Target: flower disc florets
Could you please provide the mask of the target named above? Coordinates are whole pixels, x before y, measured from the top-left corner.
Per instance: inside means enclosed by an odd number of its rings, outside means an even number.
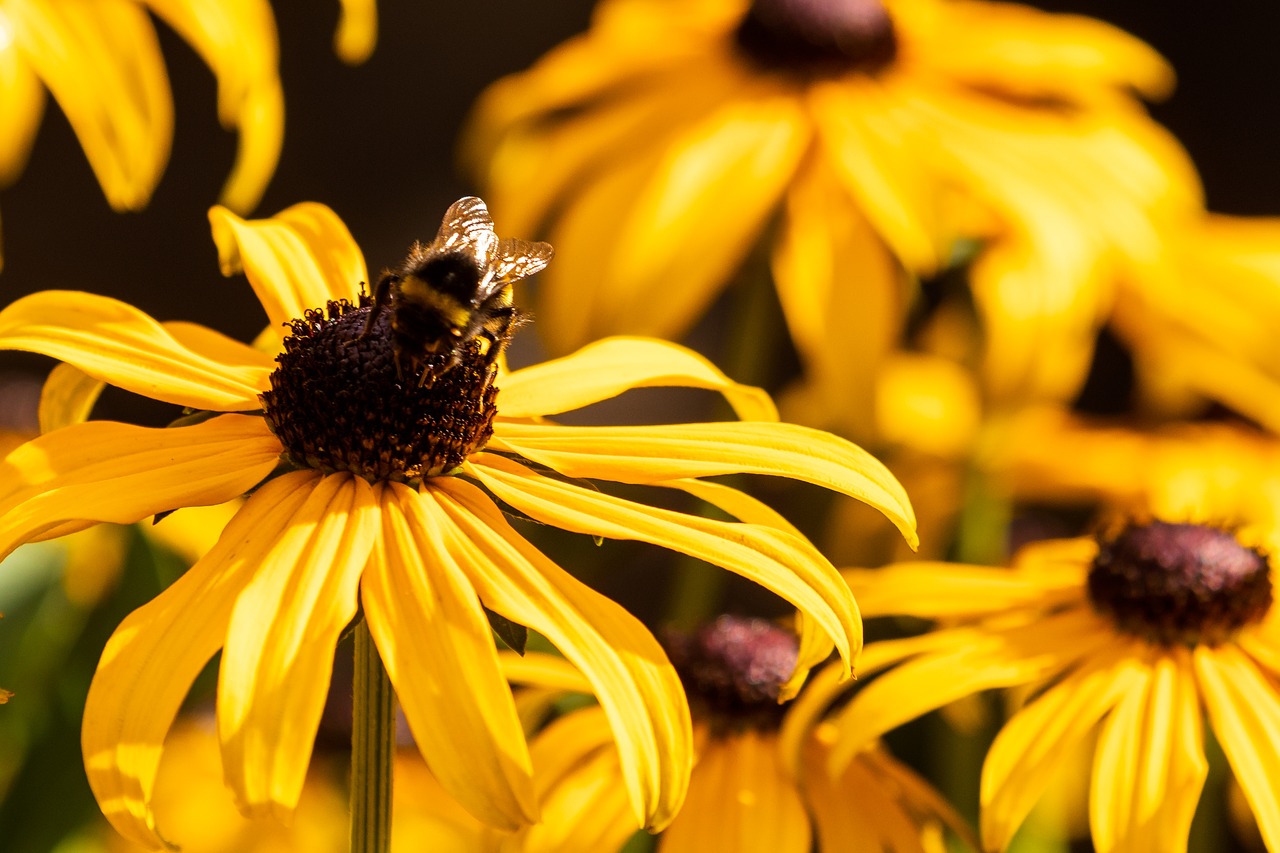
[[[348,471],[372,482],[388,480],[411,482],[451,471],[490,440],[496,409],[496,360],[503,347],[471,342],[457,364],[441,371],[450,353],[429,356],[416,374],[399,376],[391,334],[389,312],[382,313],[367,336],[363,334],[370,303],[363,297],[359,308],[346,301],[330,301],[325,310],[313,309],[294,322],[270,379],[271,389],[261,395],[266,420],[294,464],[330,472]],[[420,384],[421,370],[435,371],[432,383]]]
[[[713,728],[776,728],[782,720],[782,708],[779,704],[780,690],[793,672],[797,658],[797,641],[793,634],[766,620],[722,615],[714,622],[693,633],[670,631],[663,636],[663,644],[684,686],[695,714],[711,722]]]
[[[892,62],[898,52],[893,22],[881,0],[755,0],[735,34],[736,43],[747,57],[767,69],[822,75],[836,75],[856,71],[874,73]]]
[[[1112,619],[1120,630],[1162,644],[1213,645],[1230,639],[1240,628],[1258,621],[1270,610],[1273,593],[1267,556],[1241,544],[1231,532],[1200,525],[1156,522],[1128,527],[1114,539],[1102,543],[1088,576],[1088,594],[1096,610]]]

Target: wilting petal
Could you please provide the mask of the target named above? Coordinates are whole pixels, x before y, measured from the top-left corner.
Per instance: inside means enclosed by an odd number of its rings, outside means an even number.
[[[1020,711],[1001,729],[984,762],[981,787],[982,815],[981,836],[987,849],[1004,849],[1049,782],[1056,768],[1063,764],[1102,717],[1130,691],[1143,690],[1150,677],[1147,665],[1141,661],[1141,645],[1135,642],[1111,642],[1091,655],[1089,663],[1070,675]]]
[[[276,167],[283,137],[283,102],[277,68],[277,41],[274,17],[267,0],[146,0],[147,4],[189,43],[201,56],[218,80],[218,114],[223,127],[241,131],[236,163],[222,193],[223,204],[243,212],[255,207]]]
[[[615,337],[589,344],[571,355],[537,364],[501,377],[498,404],[501,418],[532,418],[563,413],[615,397],[628,390],[646,387],[685,387],[704,388],[722,393],[742,420],[777,421],[777,411],[767,394],[759,388],[738,384],[726,376],[707,360],[693,351],[668,342],[645,338]]]
[[[456,478],[436,478],[424,494],[424,505],[441,518],[450,548],[468,573],[484,604],[501,615],[545,635],[589,679],[613,729],[620,755],[624,781],[638,823],[658,830],[671,821],[686,793],[692,750],[691,725],[683,689],[664,652],[646,628],[615,603],[590,590],[545,557],[513,530],[491,500],[475,487]]]
[[[223,274],[228,276],[243,271],[267,314],[272,327],[278,328],[290,320],[300,318],[307,309],[324,307],[329,299],[347,299],[354,303],[358,300],[360,281],[328,277],[351,268],[350,256],[359,254],[359,249],[346,243],[351,236],[322,226],[320,217],[304,216],[305,224],[295,227],[286,210],[284,219],[243,220],[225,208],[215,206],[208,212]],[[316,237],[322,237],[315,245],[309,241]]]
[[[217,717],[226,779],[246,812],[293,810],[300,796],[330,679],[334,650],[339,634],[356,614],[358,584],[378,531],[377,505],[371,487],[362,479],[344,473],[321,477],[284,529],[276,532],[274,547],[261,555],[255,576],[239,596],[230,620],[219,676]]]
[[[1203,747],[1200,708],[1189,655],[1185,649],[1173,649],[1153,662],[1150,679],[1143,685],[1131,685],[1102,727],[1095,756],[1090,795],[1090,820],[1093,841],[1100,853],[1115,851],[1176,850],[1185,846],[1208,769]]]
[[[130,839],[151,848],[164,846],[149,805],[164,738],[194,678],[223,643],[232,610],[239,595],[308,497],[317,476],[299,471],[272,480],[259,489],[228,527],[214,549],[159,596],[127,617],[108,641],[86,699],[82,739],[87,776],[101,809],[117,830]]]
[[[376,43],[378,22],[376,0],[341,0],[341,15],[334,39],[334,50],[346,64],[357,65],[366,61],[374,49]]]
[[[744,731],[724,738],[712,736],[698,759],[685,806],[662,838],[663,853],[704,853],[711,850],[730,850],[748,853],[807,853],[812,845],[809,819],[795,782],[781,769],[777,739],[748,728]]]
[[[1199,647],[1194,652],[1195,673],[1212,728],[1250,805],[1268,849],[1280,849],[1280,800],[1275,796],[1280,787],[1280,705],[1275,681],[1265,676],[1249,659],[1229,643],[1215,648]]]
[[[258,410],[258,393],[267,388],[270,368],[262,355],[208,329],[196,335],[191,324],[178,324],[179,333],[197,345],[190,346],[151,317],[126,303],[93,294],[71,291],[44,291],[19,299],[0,312],[0,349],[15,349],[43,354],[71,364],[103,382],[155,399],[195,409],[218,411]],[[227,363],[220,359],[238,352],[245,359]]]
[[[538,811],[528,750],[509,686],[500,667],[490,628],[475,592],[445,543],[438,513],[424,512],[417,492],[399,484],[387,484],[381,494],[382,530],[362,586],[365,616],[420,751],[438,780],[467,810],[487,824],[512,831],[537,820]]]
[[[167,161],[172,133],[172,99],[156,34],[144,10],[131,0],[80,2],[27,2],[6,4],[5,12],[9,15],[23,53],[58,102],[76,134],[110,205],[117,210],[137,210],[145,206]]]
[[[825,432],[793,424],[762,422],[728,422],[628,427],[569,427],[546,424],[496,424],[491,448],[511,450],[568,476],[638,484],[739,473],[770,474],[811,483],[858,498],[881,512],[896,525],[913,548],[917,543],[914,512],[903,488],[881,462],[856,445]]]
[[[725,522],[647,506],[539,475],[511,460],[489,454],[477,454],[465,468],[498,497],[534,519],[565,530],[613,539],[636,540],[670,548],[732,571],[773,591],[809,616],[833,640],[847,666],[861,645],[861,622],[852,595],[835,570],[808,541],[781,530],[750,524]]]
[[[225,415],[194,426],[168,429],[151,429],[111,422],[88,422],[41,436],[12,451],[0,464],[0,555],[6,555],[15,547],[67,521],[82,520],[128,524],[174,507],[223,503],[259,483],[277,464],[281,446],[259,417]]]
[[[1090,612],[1070,611],[1031,624],[974,636],[971,642],[920,656],[885,673],[860,690],[837,718],[842,737],[832,752],[833,772],[841,772],[859,749],[886,732],[925,713],[982,690],[1037,682],[1065,669],[1073,663],[1114,644],[1108,632],[1097,629],[1097,617]]]

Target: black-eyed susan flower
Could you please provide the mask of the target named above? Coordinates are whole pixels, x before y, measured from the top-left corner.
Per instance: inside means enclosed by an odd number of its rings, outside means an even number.
[[[792,706],[779,699],[797,657],[795,634],[765,620],[724,615],[693,633],[666,632],[663,643],[686,688],[693,716],[697,757],[685,806],[656,844],[661,853],[696,851],[898,851],[920,853],[945,849],[942,839],[947,828],[968,842],[972,835],[950,806],[923,780],[877,745],[861,751],[845,772],[829,776],[827,759],[836,731],[828,723],[791,719]],[[457,832],[458,849],[531,853],[571,850],[619,851],[637,827],[620,785],[619,753],[602,710],[593,704],[560,716],[540,730],[531,743],[543,820],[513,835],[460,820],[456,808],[426,786],[401,803],[405,813],[417,812],[422,826]],[[504,654],[507,675],[524,689],[518,696],[533,717],[560,693],[585,692],[589,686],[564,660],[530,653],[523,660]],[[822,682],[835,681],[835,669],[818,676]]]
[[[554,50],[530,70],[498,82],[481,98],[460,151],[504,218],[556,242],[567,260],[542,280],[536,309],[551,346],[569,348],[600,335],[622,332],[678,336],[689,329],[757,243],[771,234],[771,267],[788,327],[827,415],[865,429],[874,372],[900,333],[916,292],[906,279],[946,267],[958,238],[981,242],[972,273],[972,295],[989,332],[986,358],[997,393],[1069,394],[1087,368],[1095,327],[1110,298],[1110,274],[1120,257],[1145,257],[1157,250],[1156,219],[1198,206],[1198,183],[1181,149],[1145,116],[1131,92],[1160,96],[1172,85],[1172,71],[1148,46],[1102,23],[1081,17],[1045,14],[1014,4],[936,0],[697,0],[607,0],[598,6],[591,30]]]
[[[86,703],[83,746],[88,778],[102,809],[121,833],[144,844],[161,845],[149,804],[165,735],[196,673],[221,649],[217,716],[226,780],[248,813],[292,809],[302,787],[338,637],[360,606],[420,749],[445,788],[484,822],[513,829],[537,819],[537,803],[525,741],[482,606],[554,642],[588,680],[618,740],[622,779],[638,822],[657,828],[669,823],[685,792],[692,734],[678,679],[655,639],[619,606],[581,584],[528,543],[508,521],[500,503],[544,524],[598,537],[649,541],[733,570],[770,588],[804,613],[799,659],[791,686],[834,647],[848,664],[860,645],[860,624],[852,596],[830,564],[805,540],[775,523],[756,523],[763,509],[739,491],[703,478],[745,472],[790,477],[861,497],[914,539],[911,507],[894,478],[865,451],[825,433],[777,422],[768,396],[730,381],[702,358],[672,344],[633,338],[604,340],[566,358],[507,373],[500,364],[505,339],[476,337],[455,352],[404,359],[387,310],[371,326],[365,263],[344,225],[322,205],[302,204],[266,220],[247,222],[218,207],[210,215],[225,272],[244,270],[279,336],[276,358],[197,324],[156,321],[128,304],[86,293],[46,292],[22,298],[0,313],[0,347],[48,354],[119,388],[203,413],[161,430],[93,420],[49,432],[14,450],[0,464],[0,551],[103,521],[128,523],[181,506],[214,505],[251,491],[210,552],[164,593],[129,616],[107,644]],[[711,389],[725,394],[743,421],[630,427],[566,427],[548,418],[635,389],[659,384]],[[612,496],[581,481],[595,479],[688,492],[744,521],[709,520]],[[459,250],[482,256],[516,244],[496,241],[482,205],[471,204],[475,227]]]
[[[53,96],[71,124],[109,204],[116,210],[138,210],[146,206],[169,158],[174,108],[159,42],[148,12],[153,13],[179,34],[211,68],[218,83],[218,116],[224,127],[239,131],[239,147],[234,165],[220,195],[224,204],[244,212],[255,207],[276,167],[282,143],[284,117],[275,22],[268,0],[204,3],[191,0],[0,0],[0,187],[15,180],[23,170],[43,114],[47,92]],[[343,0],[343,16],[335,38],[336,49],[346,61],[360,62],[371,52],[376,32],[375,0]]]
[[[1088,807],[1093,840],[1098,851],[1183,851],[1208,769],[1204,746],[1204,718],[1220,743],[1271,848],[1280,846],[1280,738],[1280,665],[1275,650],[1280,639],[1280,613],[1274,605],[1270,551],[1275,540],[1265,527],[1229,530],[1187,519],[1130,523],[1109,535],[1036,543],[1021,550],[1011,569],[912,562],[847,575],[867,615],[907,615],[938,621],[938,628],[921,636],[868,645],[865,660],[894,667],[862,688],[835,720],[842,733],[831,758],[834,769],[844,768],[864,742],[925,712],[985,689],[1019,687],[1031,697],[1002,728],[984,762],[981,786],[981,833],[985,849],[1004,849],[1057,770],[1097,734]]]

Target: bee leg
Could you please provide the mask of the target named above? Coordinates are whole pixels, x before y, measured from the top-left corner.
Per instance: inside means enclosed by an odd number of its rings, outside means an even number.
[[[350,342],[352,343],[366,339],[371,335],[374,325],[382,310],[389,304],[393,285],[400,281],[400,276],[387,272],[380,277],[374,288],[372,305],[365,324],[360,334]],[[397,369],[399,372],[399,364],[397,359]]]

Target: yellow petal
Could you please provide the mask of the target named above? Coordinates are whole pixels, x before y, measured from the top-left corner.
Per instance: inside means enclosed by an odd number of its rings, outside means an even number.
[[[905,273],[827,165],[815,162],[802,170],[786,195],[781,231],[770,263],[788,328],[804,362],[807,383],[811,385],[816,416],[824,419],[812,425],[839,425],[842,433],[858,436],[874,435],[874,381],[881,365],[902,332],[908,295]]]
[[[108,641],[86,699],[82,743],[88,779],[101,809],[117,830],[130,839],[151,849],[164,846],[151,811],[151,799],[164,738],[193,680],[224,641],[233,606],[258,566],[309,494],[314,474],[297,472],[272,480],[259,489],[229,526],[215,548],[159,596],[127,617]]]
[[[0,11],[0,102],[5,105],[5,121],[0,123],[0,186],[6,186],[16,180],[25,165],[43,114],[45,102],[45,91],[34,71],[15,42],[14,22],[4,13]]]
[[[129,524],[153,514],[184,506],[218,504],[240,495],[261,481],[277,464],[281,446],[259,417],[225,415],[194,426],[168,429],[151,429],[110,422],[93,422],[72,426],[37,438],[11,452],[0,464],[0,555],[64,522],[82,520]]]
[[[531,418],[562,413],[615,397],[628,390],[647,387],[685,387],[704,388],[722,393],[741,419],[767,421],[777,420],[776,408],[763,390],[733,382],[706,359],[689,349],[663,341],[641,338],[615,337],[589,344],[571,355],[518,370],[501,378],[498,402],[500,418]]]
[[[489,825],[513,831],[539,819],[529,754],[509,686],[501,670],[488,622],[473,589],[445,543],[438,513],[424,512],[417,493],[402,484],[387,484],[381,491],[382,531],[361,587],[365,615],[417,744],[436,778],[469,812]]]
[[[147,0],[147,4],[186,40],[212,70],[218,82],[218,113],[223,127],[240,129],[238,157],[221,195],[224,204],[243,212],[256,206],[276,166],[283,138],[283,102],[277,68],[278,55],[275,22],[267,0]]]
[[[90,376],[71,364],[62,363],[56,366],[50,373],[42,387],[38,410],[40,432],[45,433],[88,420],[92,410],[105,386],[103,382]]]
[[[928,273],[937,268],[942,258],[942,229],[939,222],[938,192],[928,171],[920,165],[934,161],[932,134],[927,133],[913,107],[918,95],[905,86],[895,85],[896,77],[883,80],[869,77],[849,77],[812,87],[809,94],[810,108],[818,124],[820,136],[832,166],[874,230],[908,269],[916,273]]]
[[[378,532],[378,507],[371,487],[361,478],[336,473],[314,482],[306,501],[275,534],[273,546],[261,554],[254,577],[237,599],[230,621],[219,674],[217,715],[225,778],[245,813],[288,813],[298,804],[330,679],[337,637],[356,614],[358,584]]]
[[[283,219],[244,220],[223,207],[214,207],[208,212],[223,274],[228,276],[243,271],[268,316],[271,326],[277,328],[292,319],[300,318],[307,309],[324,307],[329,299],[347,299],[354,304],[358,299],[361,280],[346,280],[340,274],[353,268],[352,256],[359,255],[348,234],[323,223],[327,217],[285,211]],[[294,225],[301,218],[304,224]]]
[[[238,498],[227,502],[210,506],[197,506],[183,507],[146,527],[142,532],[152,541],[160,543],[188,563],[194,563],[212,548],[231,519],[241,508],[243,501]]]
[[[558,853],[562,851],[617,851],[635,831],[634,817],[624,787],[617,784],[621,769],[606,715],[597,705],[564,715],[541,732],[531,746],[544,819],[520,835],[520,853]]]
[[[898,784],[904,773],[890,777],[882,771],[886,763],[874,760],[883,757],[875,751],[862,754],[839,776],[831,776],[826,771],[824,743],[815,737],[808,759],[804,782],[817,831],[819,847],[824,850],[876,850],[900,853],[924,853],[928,849],[922,842],[922,823],[918,804],[908,802]],[[907,780],[922,784],[908,776]]]
[[[742,732],[721,738],[713,736],[696,764],[686,806],[662,837],[662,850],[666,853],[704,853],[709,850],[732,850],[747,853],[807,853],[812,845],[809,819],[795,783],[781,770],[777,739],[748,728]]]
[[[1139,656],[1143,647],[1134,641],[1117,642],[1113,639],[1089,658],[1089,662],[1017,713],[999,733],[984,762],[981,786],[982,818],[981,834],[985,848],[1003,850],[1049,782],[1054,772],[1100,720],[1130,691],[1142,691],[1150,676]]]
[[[909,613],[913,617],[928,619],[973,618],[1031,607],[1051,607],[1054,601],[1066,602],[1080,598],[1087,562],[1072,576],[1045,579],[1006,569],[965,566],[942,562],[908,562],[871,570],[847,570],[843,575],[857,597],[866,617]]]
[[[202,330],[200,342],[218,339],[224,343],[206,355],[205,347],[192,348],[143,312],[123,302],[92,294],[70,291],[42,291],[17,300],[0,312],[0,349],[15,349],[41,353],[74,365],[96,379],[151,398],[201,410],[238,411],[259,409],[258,393],[268,388],[266,358],[209,330]],[[245,360],[227,363],[218,359],[234,351],[243,354]]]
[[[1268,849],[1280,849],[1280,803],[1275,794],[1280,788],[1280,702],[1274,680],[1267,677],[1234,646],[1226,644],[1215,648],[1199,647],[1194,652],[1195,673],[1211,726],[1251,807]]]
[[[731,276],[757,240],[811,139],[799,105],[792,96],[765,91],[742,91],[693,123],[685,124],[655,155],[596,176],[559,219],[549,238],[559,251],[558,260],[541,282],[545,298],[536,308],[559,345],[578,345],[594,337],[628,331],[673,338],[683,334]],[[598,282],[598,299],[586,306],[569,298],[568,287],[580,293],[582,281]]]
[[[522,655],[509,651],[501,651],[498,656],[504,677],[510,682],[570,692],[591,693],[591,684],[567,660],[550,654],[528,651]]]
[[[587,588],[541,554],[514,531],[491,500],[474,486],[454,478],[435,478],[423,496],[434,499],[436,507],[423,500],[429,512],[439,513],[454,557],[468,572],[485,606],[546,636],[589,680],[610,721],[622,760],[623,778],[638,824],[659,829],[671,821],[685,796],[692,755],[692,730],[682,687],[662,649],[646,629],[618,605]]]
[[[629,427],[567,427],[545,424],[496,424],[492,448],[512,450],[570,477],[592,478],[631,483],[646,483],[738,473],[769,474],[804,481],[855,497],[880,511],[895,524],[913,548],[917,543],[914,512],[903,488],[879,461],[857,446],[828,433],[792,424],[757,422],[731,422]]]
[[[1090,820],[1093,842],[1100,853],[1116,850],[1174,850],[1185,848],[1191,824],[1208,771],[1201,731],[1201,713],[1189,655],[1185,649],[1173,649],[1155,660],[1148,682],[1130,687],[1102,727],[1095,756],[1090,794]]]
[[[299,235],[320,268],[335,298],[346,298],[354,302],[363,286],[369,284],[369,276],[363,255],[346,225],[330,207],[316,202],[301,202],[278,212],[272,219],[286,225]]]
[[[349,65],[358,65],[367,60],[376,45],[378,22],[376,0],[341,0],[341,15],[334,39],[334,48],[339,57]]]
[[[130,0],[71,0],[57,3],[11,3],[6,5],[18,44],[67,117],[111,206],[119,211],[144,208],[167,161],[172,132],[172,99],[156,34],[144,10]]]
[[[666,547],[728,569],[767,588],[806,614],[831,638],[847,666],[861,646],[861,622],[854,599],[836,571],[810,543],[787,532],[757,525],[719,521],[651,507],[540,475],[511,460],[490,454],[478,454],[464,467],[499,498],[534,519],[562,529],[611,539],[636,540]]]
[[[1092,613],[1078,610],[1051,616],[1029,625],[1022,624],[1007,630],[977,635],[967,644],[922,655],[882,675],[860,690],[836,718],[840,728],[840,739],[832,753],[833,771],[840,772],[859,750],[879,736],[920,715],[982,690],[1039,682],[1114,642]]]

